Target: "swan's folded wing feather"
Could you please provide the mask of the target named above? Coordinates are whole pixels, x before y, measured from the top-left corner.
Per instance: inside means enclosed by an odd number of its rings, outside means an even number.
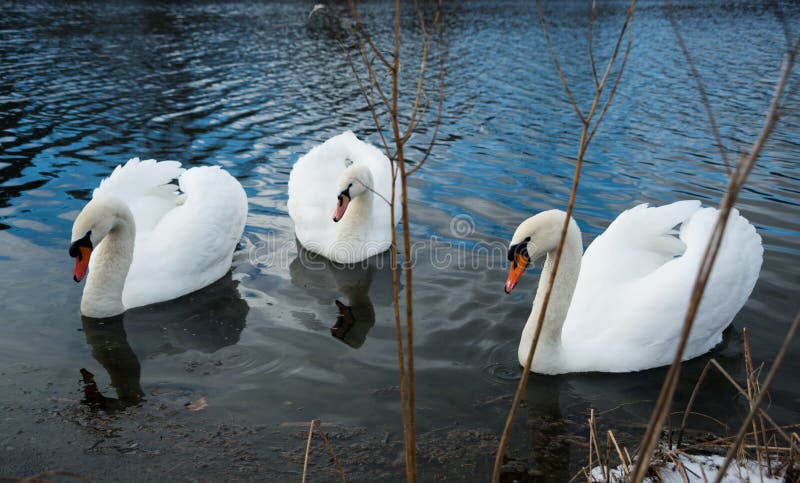
[[[673,235],[675,226],[689,218],[700,206],[699,201],[689,200],[658,207],[649,207],[645,204],[639,205],[620,214],[605,231],[595,239],[587,249],[581,261],[581,268],[565,326],[565,337],[583,338],[581,334],[607,331],[612,325],[613,316],[606,325],[602,323],[606,314],[613,313],[631,303],[624,290],[627,284],[634,283],[658,269],[685,250],[685,244]]]
[[[93,197],[104,196],[113,196],[125,202],[134,215],[138,235],[146,232],[152,229],[166,212],[175,207],[178,202],[177,186],[170,182],[180,177],[184,170],[178,161],[164,161],[158,162],[152,159],[141,161],[137,158],[132,158],[123,165],[119,165],[115,168],[110,176],[102,180],[99,186],[93,191]]]
[[[673,357],[697,273],[718,214],[716,208],[697,209],[680,228],[680,240],[687,247],[682,255],[669,259],[646,274],[602,286],[599,297],[586,297],[588,286],[581,287],[583,297],[572,302],[580,304],[576,316],[582,315],[585,322],[592,310],[600,310],[601,318],[593,329],[604,340],[607,347],[640,347],[641,351],[629,351],[619,356],[627,366],[652,367],[669,363]],[[753,226],[733,209],[716,262],[701,302],[684,356],[690,358],[706,352],[720,342],[722,332],[748,299],[758,277],[762,261],[763,251],[760,237]],[[647,360],[636,361],[637,354],[647,354]],[[595,274],[594,283],[598,283],[599,275]],[[626,256],[624,252],[618,252],[618,257]],[[594,300],[594,306],[585,300]],[[574,322],[570,311],[570,323]]]
[[[168,300],[199,289],[221,278],[230,268],[233,253],[242,235],[247,215],[247,198],[241,184],[228,173],[217,166],[196,167],[184,172],[179,179],[180,187],[184,197],[183,203],[169,211],[150,232],[138,239],[133,261],[123,296],[125,305],[131,307],[162,300]]]

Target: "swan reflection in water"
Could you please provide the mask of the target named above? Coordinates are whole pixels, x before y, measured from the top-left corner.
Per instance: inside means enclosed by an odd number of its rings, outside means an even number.
[[[375,308],[369,294],[372,287],[372,295],[378,305],[389,305],[392,301],[392,278],[389,253],[380,254],[363,261],[352,264],[340,264],[308,251],[298,244],[298,255],[290,264],[291,281],[295,286],[308,289],[323,304],[329,303],[331,287],[335,287],[347,300],[346,304],[335,298],[334,302],[339,312],[330,330],[333,337],[356,349],[363,345],[370,330],[375,324]]]
[[[85,403],[108,410],[122,409],[142,402],[145,394],[141,386],[141,370],[140,361],[161,354],[175,355],[191,349],[210,354],[224,347],[236,344],[244,327],[249,307],[237,290],[237,284],[229,272],[220,280],[198,291],[170,301],[129,310],[116,317],[101,319],[82,317],[82,325],[86,340],[92,350],[92,355],[108,373],[118,398],[105,397],[98,389],[93,376],[88,370],[80,369],[84,382]]]

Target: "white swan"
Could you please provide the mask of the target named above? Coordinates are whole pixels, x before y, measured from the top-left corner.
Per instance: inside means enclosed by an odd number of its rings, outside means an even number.
[[[570,221],[561,261],[531,369],[536,373],[552,374],[595,371],[624,372],[643,370],[668,364],[672,361],[698,268],[718,214],[715,208],[701,208],[699,201],[689,200],[651,208],[644,204],[624,212],[582,253],[581,233],[574,219]],[[721,341],[722,333],[750,295],[759,274],[763,252],[761,240],[754,227],[734,209],[731,214],[715,266],[705,291],[684,355],[685,360],[704,354]],[[520,364],[525,365],[553,265],[565,213],[557,209],[537,214],[523,222],[514,233],[508,254],[512,263],[505,290],[510,293],[530,261],[546,256],[532,310],[523,331],[518,352]],[[673,229],[681,223],[679,234]]]
[[[230,268],[234,250],[242,234],[247,214],[247,197],[239,182],[218,166],[199,167],[185,170],[175,161],[140,160],[134,157],[124,165],[117,166],[110,176],[102,181],[73,224],[70,254],[75,260],[74,280],[79,283],[88,269],[89,273],[81,301],[81,313],[89,317],[102,318],[117,315],[131,308],[173,299],[197,290],[221,278]],[[176,177],[180,185],[169,184]]]
[[[390,246],[392,229],[389,204],[392,194],[391,166],[387,157],[377,148],[360,140],[349,130],[315,147],[295,163],[291,172],[288,185],[288,212],[294,223],[296,238],[306,249],[339,263],[355,263],[387,250]],[[395,200],[399,200],[400,188],[399,175],[395,184]],[[395,222],[400,220],[400,203],[395,202]],[[335,207],[332,217],[330,210]]]

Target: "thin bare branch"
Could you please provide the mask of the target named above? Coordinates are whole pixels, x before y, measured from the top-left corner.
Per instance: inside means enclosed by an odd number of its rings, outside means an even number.
[[[565,218],[560,235],[560,241],[556,252],[554,265],[550,276],[541,311],[538,319],[530,349],[522,371],[521,378],[510,409],[500,441],[495,461],[493,483],[500,483],[500,470],[505,453],[514,419],[530,374],[530,370],[543,325],[544,318],[548,307],[556,274],[559,266],[571,214],[573,210],[585,150],[586,146],[584,142],[587,134],[586,126],[584,124],[575,170],[573,177],[572,187]]]
[[[392,180],[391,199],[383,201],[389,202],[392,233],[390,250],[392,266],[393,302],[400,382],[400,392],[404,445],[406,480],[412,482],[416,480],[414,361],[413,288],[407,185],[408,176],[404,146],[425,116],[430,104],[424,85],[431,42],[430,29],[419,2],[415,1],[418,17],[423,35],[420,68],[416,84],[416,93],[407,124],[401,133],[400,125],[401,115],[399,108],[400,84],[400,1],[396,0],[394,4],[393,54],[390,61],[378,51],[358,16],[353,0],[349,1],[355,26],[353,35],[358,41],[359,53],[367,71],[369,86],[356,74],[362,93],[365,97],[389,159]],[[440,86],[443,86],[444,65],[442,44],[441,0],[432,21],[439,33],[440,73]],[[370,59],[370,49],[388,69],[388,76],[379,78],[373,65],[374,58]],[[405,314],[401,316],[400,283],[400,271],[401,263],[405,273]],[[398,222],[402,227],[405,257],[399,262]],[[436,138],[441,117],[443,94],[440,99],[437,121],[431,141],[431,146]],[[388,134],[384,135],[379,116],[386,114],[386,120]],[[383,103],[387,112],[378,113],[376,95]],[[402,221],[397,219],[395,208],[399,197]],[[389,141],[393,142],[394,154],[389,147]],[[351,70],[356,70],[350,57]]]
[[[437,139],[441,122],[444,101],[445,59],[443,36],[443,29],[441,19],[442,0],[438,0],[438,7],[435,19],[439,35],[439,41],[438,45],[439,51],[439,85],[438,89],[439,93],[437,111],[437,115],[434,124],[434,129],[427,148],[423,156],[413,168],[409,170],[408,175],[412,175],[424,165],[431,153]]]
[[[686,407],[682,418],[676,443],[676,447],[680,448],[683,436],[688,422],[688,418],[701,385],[705,379],[711,366],[711,360],[705,366],[696,383]]]
[[[698,413],[690,412],[696,398],[697,392],[702,381],[706,376],[708,371],[711,367],[715,368],[731,385],[741,396],[747,398],[748,396],[746,392],[735,380],[728,371],[723,368],[716,359],[711,359],[707,364],[699,378],[686,409],[682,423],[678,440],[677,446],[681,446],[681,438],[686,426],[686,421],[689,415]],[[791,438],[782,427],[777,424],[768,413],[760,409],[760,414],[773,426],[774,430],[786,440],[789,445],[793,445]],[[707,415],[700,415],[711,419],[720,424],[725,424]],[[726,438],[723,438],[716,441],[722,441]],[[796,448],[800,452],[800,446]]]
[[[705,108],[710,126],[717,146],[720,152],[721,157],[724,163],[727,175],[731,176],[731,165],[728,159],[727,154],[722,141],[713,111],[705,90],[701,76],[697,70],[694,62],[681,34],[680,29],[673,11],[670,0],[665,0],[665,9],[680,47],[691,71],[692,76],[696,83],[703,104]]]
[[[385,57],[371,39],[371,37],[364,27],[359,16],[354,0],[348,0],[350,11],[360,35],[367,43],[379,59],[387,68],[392,69],[393,66]]]
[[[629,29],[628,41],[621,65],[611,89],[601,111],[596,120],[588,139],[589,143],[592,140],[609,107],[618,87],[628,59],[632,46],[632,34]]]
[[[637,2],[634,0],[628,9],[625,20],[621,28],[610,58],[607,64],[606,69],[597,87],[597,92],[596,101],[599,100],[599,94],[604,88],[608,78],[616,61],[623,38],[631,23],[633,13]],[[593,106],[592,113],[586,118],[591,119],[594,108]]]
[[[415,0],[418,17],[423,38],[423,45],[416,91],[412,111],[408,125],[405,132],[401,138],[403,144],[408,140],[412,133],[415,125],[415,120],[422,96],[425,71],[426,69],[429,44],[429,37],[424,16],[417,0]]]
[[[347,479],[345,475],[344,471],[334,450],[326,435],[322,429],[321,424],[317,421],[313,419],[312,424],[315,425],[317,430],[324,442],[328,450],[331,454],[335,464],[339,472],[343,482],[347,483]]]
[[[308,435],[303,467],[302,480],[300,480],[304,483],[307,481],[307,469],[309,460],[311,445],[311,441],[312,439],[315,420],[312,420],[309,425]]]
[[[540,0],[537,0],[536,4],[540,19],[551,56],[555,64],[555,68],[570,102],[576,112],[582,123],[586,122],[584,117],[573,96],[562,70],[550,38]]]
[[[592,73],[596,88],[599,87],[599,82],[596,68],[596,64],[593,52],[593,29],[596,13],[596,0],[592,0],[592,3],[590,17],[588,32],[588,48],[590,63],[591,63]]]
[[[800,47],[800,37],[799,35],[793,47],[787,54],[783,62],[781,74],[775,89],[766,118],[764,126],[758,138],[748,154],[740,165],[743,169],[739,179],[737,181],[737,185],[740,190],[753,168],[753,167],[765,143],[772,131],[779,118],[779,112],[780,104],[785,89],[794,66]]]
[[[358,84],[360,90],[367,103],[374,122],[383,144],[386,151],[387,157],[391,159],[391,154],[387,140],[385,138],[377,113],[372,96],[368,94],[353,62],[352,57],[344,45],[340,43],[341,46],[344,51],[350,67]]]

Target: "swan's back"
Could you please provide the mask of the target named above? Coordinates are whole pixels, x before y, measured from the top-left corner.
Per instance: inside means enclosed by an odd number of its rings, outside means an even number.
[[[390,163],[382,151],[372,145],[359,140],[351,131],[346,131],[315,147],[297,160],[291,171],[288,186],[288,212],[294,224],[298,241],[307,249],[330,258],[341,238],[352,234],[341,231],[353,226],[346,216],[340,223],[334,222],[331,217],[339,193],[337,184],[341,174],[350,163],[360,163],[366,165],[372,173],[374,189],[378,196],[374,198],[372,216],[360,223],[364,229],[358,240],[349,240],[350,244],[357,243],[368,249],[363,251],[358,245],[353,247],[352,253],[379,253],[388,249],[391,238],[391,226],[389,206],[385,200],[391,199],[392,180]],[[395,219],[400,220],[400,203],[395,203]],[[395,196],[399,198],[400,188],[398,177]]]
[[[168,211],[151,231],[138,235],[133,260],[123,294],[123,301],[126,307],[133,307],[176,298],[200,289],[221,278],[230,268],[234,251],[243,232],[247,214],[247,198],[241,184],[231,175],[217,166],[205,166],[190,169],[184,172],[179,179],[179,186],[182,194],[178,204]]]
[[[592,362],[596,367],[584,369],[615,372],[639,370],[669,364],[673,357],[697,273],[719,212],[712,208],[701,208],[699,201],[683,201],[660,207],[638,206],[621,214],[587,250],[583,258],[580,275],[564,328],[564,344],[570,346],[571,355],[603,347],[606,357]],[[705,353],[721,341],[722,333],[745,303],[753,289],[759,274],[763,255],[761,239],[753,226],[734,209],[731,214],[713,271],[706,288],[684,356],[688,359]],[[679,233],[674,229],[680,224]]]

